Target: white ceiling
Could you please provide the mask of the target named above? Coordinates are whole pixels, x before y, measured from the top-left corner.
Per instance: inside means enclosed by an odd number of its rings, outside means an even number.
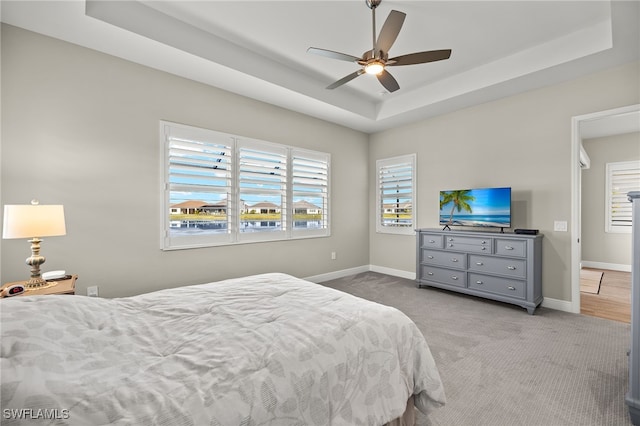
[[[86,1],[1,1],[0,16],[3,22],[67,41],[253,98],[369,133],[570,79],[631,61],[640,59],[640,1],[452,1],[402,1],[384,0],[376,12],[377,34],[391,9],[407,13],[402,30],[390,52],[394,56],[426,50],[453,49],[449,60],[425,64],[388,68],[400,85],[400,89],[390,95],[373,76],[364,75],[334,90],[325,90],[326,86],[358,69],[358,65],[306,53],[307,47],[317,47],[359,56],[372,47],[372,13],[363,0],[307,1]]]

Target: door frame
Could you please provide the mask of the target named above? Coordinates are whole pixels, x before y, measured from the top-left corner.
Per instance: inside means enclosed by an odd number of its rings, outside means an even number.
[[[580,285],[581,251],[581,169],[579,164],[580,146],[582,141],[581,128],[581,124],[592,121],[611,118],[620,115],[640,111],[640,104],[637,104],[628,106],[576,116],[572,117],[571,122],[571,275],[571,307],[570,311],[574,313],[580,313]]]

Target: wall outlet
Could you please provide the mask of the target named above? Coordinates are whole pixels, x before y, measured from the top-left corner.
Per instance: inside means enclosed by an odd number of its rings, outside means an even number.
[[[336,257],[336,252],[331,252],[331,260],[336,260],[337,256]]]
[[[563,232],[567,232],[568,228],[567,225],[567,221],[554,221],[554,231]]]
[[[87,288],[87,296],[92,297],[98,297],[99,293],[98,290],[98,286],[91,286]]]

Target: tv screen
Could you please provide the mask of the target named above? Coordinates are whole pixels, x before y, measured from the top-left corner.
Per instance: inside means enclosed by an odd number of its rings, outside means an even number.
[[[460,190],[440,191],[440,206],[439,217],[440,225],[474,226],[507,228],[511,226],[511,187],[487,188]]]

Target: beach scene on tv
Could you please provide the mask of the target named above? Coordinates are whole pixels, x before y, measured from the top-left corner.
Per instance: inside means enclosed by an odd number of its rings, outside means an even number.
[[[440,225],[455,226],[472,226],[509,228],[511,220],[511,187],[503,188],[490,188],[444,191],[440,191],[440,206],[439,217]]]

